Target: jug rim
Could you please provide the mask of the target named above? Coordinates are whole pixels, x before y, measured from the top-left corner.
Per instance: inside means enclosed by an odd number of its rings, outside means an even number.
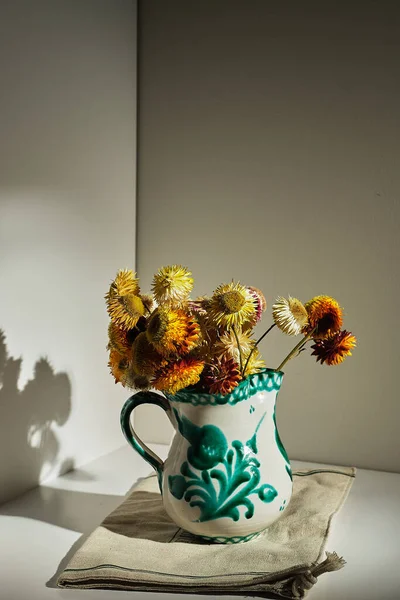
[[[239,402],[247,400],[256,393],[262,391],[270,392],[274,391],[279,392],[284,374],[284,371],[278,371],[270,368],[266,368],[256,373],[252,374],[241,380],[237,387],[230,393],[226,395],[216,394],[211,394],[204,391],[199,391],[192,387],[185,388],[173,394],[164,392],[164,394],[171,402],[188,403],[195,405],[212,405],[214,406],[227,404],[234,405]]]

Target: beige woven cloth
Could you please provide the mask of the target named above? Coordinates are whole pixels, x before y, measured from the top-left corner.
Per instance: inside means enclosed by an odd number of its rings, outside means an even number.
[[[266,597],[302,598],[316,582],[318,576],[327,571],[338,570],[345,562],[334,553],[327,553],[327,558],[320,564],[332,518],[344,503],[355,476],[355,468],[334,467],[329,469],[294,472],[293,497],[282,517],[268,528],[259,538],[245,543],[224,545],[206,543],[179,529],[164,512],[155,475],[143,480],[116,510],[112,512],[90,536],[74,556],[58,580],[58,587],[139,590],[166,592],[210,594],[251,595]]]

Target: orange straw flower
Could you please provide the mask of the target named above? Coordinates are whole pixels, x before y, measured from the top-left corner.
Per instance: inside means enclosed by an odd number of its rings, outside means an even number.
[[[173,353],[181,355],[187,354],[191,350],[198,344],[200,336],[200,329],[199,324],[182,309],[170,309],[167,307],[160,307],[154,311],[148,322],[147,335],[148,340],[153,344],[157,351],[166,356]]]
[[[343,322],[342,314],[342,310],[336,300],[328,296],[321,295],[313,298],[304,305],[307,311],[309,323],[305,326],[304,333],[312,333],[312,338],[324,338],[340,330]]]
[[[157,372],[151,386],[159,390],[173,394],[182,389],[195,384],[199,381],[201,372],[203,371],[204,365],[204,361],[192,357],[188,357],[168,364]]]

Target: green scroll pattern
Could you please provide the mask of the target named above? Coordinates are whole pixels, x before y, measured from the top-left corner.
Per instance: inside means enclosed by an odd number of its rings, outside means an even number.
[[[260,463],[257,457],[257,433],[266,413],[261,418],[252,437],[244,444],[236,439],[229,449],[227,440],[221,429],[213,425],[197,426],[174,409],[180,433],[189,441],[190,445],[187,452],[187,460],[182,464],[179,475],[170,475],[168,479],[169,489],[172,495],[179,500],[184,499],[192,507],[198,507],[201,513],[196,522],[203,522],[225,517],[237,522],[240,518],[239,505],[245,508],[244,517],[249,520],[254,514],[254,505],[249,496],[256,494],[261,501],[267,503],[272,502],[279,493],[271,484],[260,484]]]
[[[286,451],[280,438],[276,423],[276,408],[274,408],[273,419],[275,430],[275,437],[276,443],[281,454],[285,462],[285,468],[287,473],[292,481],[293,481],[292,472],[290,462]]]

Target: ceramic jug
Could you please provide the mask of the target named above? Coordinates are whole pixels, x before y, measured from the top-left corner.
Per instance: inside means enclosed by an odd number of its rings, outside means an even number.
[[[156,470],[165,510],[172,520],[181,528],[205,539],[219,543],[237,543],[251,540],[278,518],[288,506],[292,491],[292,477],[290,463],[277,429],[275,415],[276,398],[284,373],[266,369],[243,380],[232,392],[226,396],[195,392],[187,388],[176,393],[162,395],[151,392],[138,392],[128,399],[121,412],[121,427],[126,438],[135,450]],[[135,407],[147,403],[163,408],[176,431],[165,463],[138,438],[133,428],[130,417]]]

